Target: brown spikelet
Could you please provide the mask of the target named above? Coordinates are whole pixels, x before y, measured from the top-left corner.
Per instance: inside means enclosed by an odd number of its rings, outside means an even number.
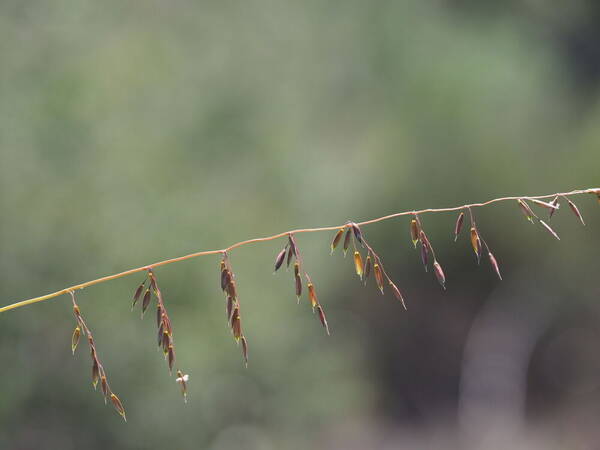
[[[344,252],[344,256],[346,256],[347,252],[350,242],[352,234],[352,231],[350,227],[349,227],[346,232],[344,239],[343,248]]]
[[[428,251],[431,251],[431,245],[427,236],[425,232],[421,229],[419,238],[422,243],[427,247]]]
[[[147,288],[142,301],[142,318],[150,303],[151,297],[151,292],[149,288]]]
[[[223,268],[221,272],[221,289],[225,292],[228,286],[231,281],[231,274],[227,268]]]
[[[163,315],[162,319],[164,323],[164,327],[168,334],[171,335],[172,335],[172,328],[170,320],[167,314],[166,313],[166,309],[165,311],[163,307]]]
[[[406,306],[404,299],[400,291],[396,285],[390,280],[389,279],[389,284],[393,292],[396,299],[400,301],[405,310],[407,309]]]
[[[296,257],[298,256],[298,252],[296,242],[294,237],[293,234],[290,233],[288,236],[288,244],[292,250],[293,255]]]
[[[307,286],[309,298],[311,305],[313,309],[318,305],[318,301],[313,283],[309,280],[307,283]]]
[[[94,355],[92,358],[93,362],[92,369],[92,384],[94,388],[95,389],[96,389],[99,378],[99,364],[97,359]]]
[[[358,251],[354,251],[354,261],[356,274],[362,279],[363,271],[363,263],[361,255]]]
[[[425,271],[428,271],[428,259],[429,251],[427,243],[424,241],[421,242],[420,253],[422,261]]]
[[[227,320],[229,321],[231,318],[231,316],[233,308],[233,299],[232,297],[228,295],[227,297],[226,304],[226,310]]]
[[[159,290],[157,284],[156,278],[153,272],[150,270],[148,273],[150,281],[150,286],[153,293],[157,294]]]
[[[365,246],[363,244],[363,240],[362,233],[358,225],[354,223],[351,223],[351,227],[353,231],[355,238],[359,243],[361,246]]]
[[[550,210],[555,210],[559,209],[559,207],[558,203],[554,204],[553,202],[546,202],[536,199],[531,199],[532,202],[537,205],[547,209]]]
[[[158,327],[160,326],[163,314],[162,308],[160,304],[157,304],[156,320],[157,326]]]
[[[490,263],[492,266],[499,279],[502,280],[501,274],[500,273],[499,266],[496,259],[492,253],[488,250],[488,255]]]
[[[299,274],[296,274],[295,277],[295,292],[298,299],[298,302],[300,298],[302,293],[302,282],[301,278]]]
[[[146,280],[144,282],[140,284],[138,288],[136,290],[133,297],[132,306],[131,308],[133,309],[139,299],[145,285]]]
[[[293,248],[290,246],[289,245],[287,256],[286,266],[289,268],[289,267],[294,255],[293,252]]]
[[[235,321],[239,320],[239,308],[240,307],[236,306],[235,307],[230,320],[230,325],[232,329],[234,329],[233,328]]]
[[[284,247],[278,254],[276,257],[275,262],[275,267],[274,272],[275,272],[280,268],[284,261],[286,254],[287,247]]]
[[[168,352],[169,347],[170,343],[170,336],[168,331],[167,330],[163,330],[162,340],[161,344],[163,351],[164,354],[166,355]]]
[[[330,335],[330,333],[327,320],[324,312],[321,306],[322,305],[317,305],[316,310],[320,321],[323,327],[325,328],[327,335]]]
[[[340,228],[336,233],[331,243],[331,253],[332,255],[334,251],[338,245],[344,232],[344,228]]]
[[[242,333],[241,332],[241,318],[239,313],[239,309],[240,308],[236,307],[232,315],[231,322],[231,326],[233,334],[234,337],[237,342],[240,338]]]
[[[475,227],[471,227],[470,233],[472,246],[477,258],[477,263],[479,264],[480,262],[482,251],[481,239],[480,238],[476,228]]]
[[[170,373],[172,373],[173,365],[174,365],[175,357],[174,348],[172,344],[171,343],[168,347],[168,355],[167,359],[168,361],[168,365]]]
[[[374,272],[374,276],[378,287],[382,294],[384,293],[384,289],[383,276],[382,271],[380,265],[376,262],[375,261],[373,268]]]
[[[248,363],[248,345],[245,336],[242,336],[241,339],[242,354],[243,356],[246,367],[247,367]]]
[[[556,232],[547,224],[542,220],[539,220],[540,224],[553,236],[558,240],[560,240],[560,238]]]
[[[418,223],[416,219],[412,219],[410,223],[410,230],[411,240],[413,244],[413,245],[416,249],[417,242],[419,241],[419,236],[420,236]]]
[[[571,201],[568,198],[567,201],[570,208],[575,215],[580,221],[582,223],[585,227],[585,223],[579,210],[575,204]]]
[[[76,326],[73,332],[71,345],[73,356],[74,354],[79,342],[81,333],[80,328],[79,326]]]
[[[236,283],[232,275],[226,289],[227,294],[233,298],[237,298],[237,294]]]
[[[107,379],[105,375],[102,375],[100,379],[101,390],[104,396],[105,403],[107,402],[107,398],[109,394],[109,389]]]
[[[161,323],[158,329],[157,340],[157,346],[160,348],[162,344],[164,335],[164,325],[161,321]]]
[[[521,210],[527,219],[528,220],[532,223],[534,223],[533,221],[533,217],[537,217],[535,215],[527,203],[522,199],[517,199],[518,203],[521,209]]]
[[[110,398],[113,405],[115,409],[124,420],[126,423],[126,416],[124,408],[119,398],[113,393],[111,393]]]
[[[363,278],[365,282],[365,284],[371,272],[371,267],[372,263],[370,254],[367,254],[363,270]]]
[[[463,226],[464,220],[464,212],[460,212],[456,222],[454,231],[455,237],[455,242],[456,242],[461,231]]]
[[[438,280],[438,281],[445,290],[445,281],[446,281],[444,272],[443,271],[441,266],[437,260],[434,260],[433,265],[435,274]]]

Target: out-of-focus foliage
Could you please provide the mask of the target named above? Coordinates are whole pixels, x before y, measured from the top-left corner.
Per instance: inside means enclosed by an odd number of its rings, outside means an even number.
[[[582,0],[560,5],[550,1],[477,2],[466,1],[224,2],[2,1],[0,5],[0,292],[3,305],[103,275],[202,249],[221,248],[236,241],[305,226],[331,225],[415,208],[448,206],[510,194],[538,194],[598,185],[600,134],[598,6]],[[67,297],[0,315],[1,449],[50,448],[209,448],[213,449],[388,448],[568,448],[596,441],[600,388],[597,234],[600,210],[591,198],[576,199],[588,225],[583,228],[564,206],[552,221],[562,241],[525,222],[516,205],[498,205],[477,212],[479,227],[500,262],[505,281],[499,284],[486,262],[476,268],[466,235],[453,244],[453,214],[421,217],[447,276],[447,291],[442,291],[430,272],[425,275],[409,240],[407,219],[389,221],[363,229],[406,294],[409,310],[405,313],[391,295],[381,298],[373,284],[361,289],[349,258],[328,254],[330,234],[297,236],[305,261],[329,318],[333,336],[326,337],[305,300],[297,306],[290,274],[271,275],[273,258],[283,243],[274,242],[241,248],[230,254],[240,290],[245,331],[250,343],[250,366],[246,369],[226,327],[217,258],[207,257],[157,269],[175,331],[179,365],[190,374],[189,403],[185,406],[155,344],[154,322],[130,312],[130,299],[141,277],[133,276],[78,292],[79,304],[93,332],[113,388],[129,412],[126,426],[90,387],[90,359],[82,345],[73,359],[69,342],[74,322]]]

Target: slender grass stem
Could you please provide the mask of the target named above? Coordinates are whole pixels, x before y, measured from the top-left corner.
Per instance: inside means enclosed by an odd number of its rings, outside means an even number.
[[[0,308],[0,313],[19,308],[24,306],[49,300],[70,292],[82,289],[87,287],[158,267],[206,255],[222,254],[239,247],[254,243],[270,241],[293,234],[338,230],[344,228],[347,224],[314,228],[308,228],[285,231],[271,236],[246,240],[235,243],[224,249],[216,250],[201,251],[139,267],[99,278],[72,286],[41,296],[13,303]],[[442,208],[430,208],[417,211],[413,210],[396,213],[357,223],[358,227],[376,223],[401,216],[431,213],[449,212],[472,208],[481,207],[500,202],[523,199],[544,199],[590,193],[595,194],[600,192],[599,188],[573,190],[569,192],[556,193],[536,196],[515,196],[496,198],[485,202],[468,204],[454,207]]]

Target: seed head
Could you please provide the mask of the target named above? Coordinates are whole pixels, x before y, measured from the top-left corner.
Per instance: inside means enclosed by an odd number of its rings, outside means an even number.
[[[97,359],[95,355],[91,358],[93,359],[92,372],[92,384],[94,388],[95,390],[99,379],[99,364]]]
[[[575,204],[571,201],[568,198],[567,200],[569,206],[572,211],[584,226],[585,226],[585,223],[579,210]]]
[[[444,272],[443,271],[441,266],[437,260],[434,260],[433,265],[435,274],[438,280],[438,281],[445,290],[445,281],[446,281]]]
[[[343,247],[344,253],[344,255],[345,257],[349,246],[352,234],[352,231],[350,227],[349,227],[346,232],[344,239]]]
[[[222,271],[221,269],[221,289],[224,293],[231,280],[231,272],[225,267],[224,266]]]
[[[416,219],[412,219],[410,223],[410,233],[412,242],[414,247],[416,248],[417,243],[419,240],[419,234],[420,236],[418,223]]]
[[[340,228],[336,233],[331,243],[331,254],[332,254],[338,245],[344,232],[344,228]]]
[[[325,314],[321,306],[322,305],[317,305],[316,310],[320,321],[323,327],[325,328],[327,335],[330,335],[330,330],[329,332],[328,323]]]
[[[237,298],[237,292],[235,280],[234,281],[233,276],[231,276],[230,280],[227,286],[226,291],[228,295],[235,299]]]
[[[558,240],[560,240],[560,238],[554,230],[547,224],[542,220],[539,220],[540,224],[553,236]]]
[[[113,405],[116,410],[121,416],[124,420],[126,423],[126,417],[124,408],[119,398],[113,393],[112,392],[110,397]]]
[[[309,280],[307,283],[308,293],[310,302],[313,309],[318,305],[318,301],[313,283]]]
[[[477,258],[477,263],[479,264],[480,262],[482,251],[481,239],[480,238],[476,228],[475,227],[471,227],[470,233],[472,246]]]
[[[169,369],[170,373],[172,373],[172,369],[174,364],[175,359],[175,355],[174,348],[172,344],[170,344],[168,348],[168,353],[167,357]]]
[[[275,268],[274,270],[275,272],[280,268],[284,261],[286,255],[286,251],[287,249],[285,246],[278,254],[276,257],[275,262]]]
[[[248,362],[248,345],[245,336],[242,336],[241,339],[242,354],[244,359],[245,365],[247,368]]]
[[[362,280],[363,270],[363,263],[361,255],[358,251],[354,251],[354,260],[356,273]]]
[[[396,285],[390,280],[389,279],[389,284],[397,300],[401,301],[402,305],[406,311],[406,305],[404,299],[400,291]]]
[[[150,288],[147,288],[142,301],[142,318],[150,303],[151,297],[151,293]]]
[[[232,297],[228,295],[227,297],[226,304],[226,313],[228,322],[230,319],[231,321],[231,316],[233,308],[233,304],[234,302]]]
[[[377,261],[375,262],[373,267],[374,273],[375,278],[377,285],[381,292],[382,295],[384,291],[384,289],[383,276],[381,268]]]
[[[488,250],[488,255],[490,263],[491,264],[499,279],[502,280],[501,274],[500,273],[499,266],[496,259],[492,253]]]
[[[145,285],[146,280],[144,282],[140,284],[138,288],[136,290],[133,297],[132,308],[133,309],[138,300],[139,299]]]
[[[371,267],[372,263],[371,256],[372,255],[368,254],[367,255],[364,266],[363,273],[363,278],[366,284],[366,282],[371,272]]]
[[[295,277],[295,292],[298,299],[298,302],[300,298],[302,293],[302,282],[301,278],[299,274],[296,274]]]
[[[454,235],[455,233],[455,242],[456,242],[461,231],[463,226],[464,220],[464,212],[460,212],[455,225]]]
[[[161,345],[162,345],[163,353],[166,355],[168,352],[169,347],[170,343],[170,338],[169,334],[167,330],[163,330],[162,340]]]
[[[234,337],[236,341],[240,341],[239,340],[242,334],[241,329],[241,320],[239,312],[239,308],[236,306],[232,315],[231,322],[231,326]]]
[[[533,217],[537,217],[535,215],[527,203],[522,199],[517,199],[518,203],[523,213],[527,219],[528,220],[532,223],[534,223],[533,221]]]
[[[109,396],[109,389],[107,379],[105,375],[104,374],[101,376],[100,383],[102,392],[104,397],[105,403],[106,405],[108,394]]]
[[[80,328],[79,326],[76,326],[73,332],[72,337],[72,343],[71,341],[72,346],[72,350],[73,356],[79,342],[81,333]]]
[[[356,223],[351,223],[351,227],[353,231],[355,238],[359,243],[362,246],[364,246],[363,243],[362,233],[359,227]]]
[[[426,272],[428,271],[428,262],[429,248],[427,240],[421,239],[420,255]],[[421,232],[421,236],[425,236],[423,232]]]
[[[286,266],[289,268],[291,262],[294,255],[293,253],[293,249],[290,245],[287,253],[287,257]]]

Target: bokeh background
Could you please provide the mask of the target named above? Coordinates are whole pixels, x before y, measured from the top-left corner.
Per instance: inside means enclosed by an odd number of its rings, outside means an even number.
[[[600,8],[594,0],[434,1],[145,1],[0,1],[0,297],[4,305],[104,275],[199,250],[221,248],[237,241],[301,227],[333,225],[418,208],[451,206],[507,195],[534,195],[600,185]],[[406,217],[365,227],[364,231],[407,297],[407,313],[390,295],[380,296],[372,283],[362,288],[347,257],[329,254],[330,233],[298,235],[306,266],[328,315],[332,336],[326,337],[305,299],[297,305],[290,273],[272,274],[272,262],[283,240],[239,248],[231,254],[243,305],[244,328],[250,344],[250,365],[246,370],[225,323],[216,256],[195,259],[156,270],[174,323],[179,365],[190,374],[189,403],[185,405],[156,345],[154,320],[130,311],[131,296],[142,277],[137,274],[78,292],[79,304],[96,337],[100,357],[129,414],[126,425],[90,386],[90,359],[84,346],[72,357],[69,344],[74,323],[68,296],[0,315],[0,448],[5,449],[467,449],[595,449],[600,439],[600,318],[598,268],[600,209],[591,194],[575,199],[588,223],[583,228],[565,206],[551,221],[562,241],[527,223],[514,203],[476,210],[479,227],[500,262],[505,281],[498,282],[486,260],[477,267],[466,234],[453,243],[454,213],[421,217],[447,275],[447,292],[423,269],[410,242]]]

